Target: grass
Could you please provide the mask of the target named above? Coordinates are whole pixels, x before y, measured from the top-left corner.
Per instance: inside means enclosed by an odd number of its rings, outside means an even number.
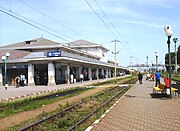
[[[171,75],[172,80],[176,82],[180,82],[180,75],[177,75],[173,73]],[[163,77],[167,77],[167,73],[162,73],[161,76]]]
[[[39,126],[37,130],[41,130],[45,131],[52,130],[58,130],[65,131],[70,127],[82,119],[86,116],[91,112],[101,105],[103,103],[109,99],[111,97],[117,93],[119,91],[116,91],[112,92],[107,92],[102,95],[95,98],[89,102],[83,104],[78,107],[77,107],[69,112],[67,112],[57,119],[51,120],[51,122],[46,121],[41,125]],[[101,109],[94,115],[89,118],[81,125],[76,128],[76,130],[81,131],[81,130],[83,131],[84,130],[98,118],[113,104],[115,100]],[[130,88],[129,86],[124,93]]]
[[[31,101],[35,98],[28,98],[26,99],[13,102],[3,103],[1,103],[1,106],[9,106],[5,109],[0,111],[0,118],[4,118],[21,112],[33,110],[41,107],[45,105],[52,104],[50,103],[56,102],[63,99],[77,95],[85,91],[90,90],[90,88],[85,88],[82,90],[77,90],[77,92],[63,96],[54,98],[47,100],[48,99],[44,100],[39,100]],[[71,89],[67,89],[62,91],[58,91],[60,92],[58,93],[67,91],[71,90],[74,90],[75,88]],[[76,88],[80,89],[79,87]],[[58,92],[53,92],[56,93]],[[36,98],[38,98],[37,96]]]
[[[53,102],[60,100],[55,98],[52,100],[38,101],[34,103],[28,102],[28,100],[24,100],[18,101],[16,102],[22,102],[26,101],[27,105],[21,106],[17,108],[13,109],[14,108],[9,109],[6,111],[2,113],[0,111],[0,117],[6,117],[11,115],[14,114],[25,111],[30,110],[31,110],[41,107],[42,105],[49,104]],[[37,121],[37,120],[54,113],[55,112],[57,112],[55,111],[53,112],[43,114],[45,113],[43,113],[36,117],[36,119],[32,119],[17,125],[12,127],[8,128],[9,131],[16,129],[18,129],[18,127],[23,127],[24,123],[32,123],[32,121]],[[110,83],[110,85],[114,84],[114,81],[112,80],[110,81],[109,81],[101,83],[94,84],[93,85],[100,86],[105,85],[109,85]],[[118,79],[117,78],[117,83],[121,83],[125,81],[129,80],[133,77],[135,77],[138,75],[133,76],[135,75],[129,77]],[[59,124],[55,125],[48,125],[53,128],[52,129],[52,130],[55,129],[60,126],[64,124],[65,124],[63,120],[62,118],[62,120]],[[74,96],[81,93],[82,92],[78,92],[78,93],[64,97],[65,98],[60,98],[63,99],[67,98],[73,96]],[[77,115],[79,116],[83,116],[85,115],[81,115],[84,114],[87,114],[83,111],[79,111],[83,114],[80,114]],[[67,105],[60,108],[58,109],[62,109],[68,106],[69,104],[68,102]],[[89,108],[93,108],[95,106],[91,104],[90,104]],[[75,117],[71,117],[67,118],[70,119],[70,120]],[[108,99],[110,96],[111,95],[107,95]],[[99,101],[101,101],[102,98],[98,100]],[[14,104],[12,103],[6,103],[9,104]],[[45,130],[46,130],[45,126],[44,129]],[[49,127],[47,130],[50,129]],[[96,101],[95,104],[97,104]],[[67,127],[69,127],[68,124]],[[73,113],[74,114],[77,112]],[[91,85],[93,84],[91,84],[89,84]],[[79,86],[78,88],[80,88]]]

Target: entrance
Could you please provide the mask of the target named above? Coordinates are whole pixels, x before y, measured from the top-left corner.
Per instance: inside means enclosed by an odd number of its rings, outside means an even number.
[[[35,85],[47,85],[48,81],[48,65],[46,64],[41,64],[37,65],[34,65],[34,77]]]
[[[56,84],[60,84],[67,83],[67,79],[65,79],[65,71],[67,70],[67,66],[61,66],[58,64],[56,64],[55,73],[55,78]]]
[[[15,86],[16,85],[15,78],[21,74],[25,75],[26,83],[27,85],[28,81],[27,82],[28,78],[27,80],[28,74],[28,66],[26,65],[8,65],[7,68],[7,74],[6,75],[7,79],[5,80],[7,80],[7,84],[10,86]],[[3,82],[4,84],[4,67],[0,67],[2,68]]]

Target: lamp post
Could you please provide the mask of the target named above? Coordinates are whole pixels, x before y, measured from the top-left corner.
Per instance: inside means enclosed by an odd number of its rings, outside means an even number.
[[[173,38],[173,40],[175,44],[175,73],[177,73],[177,57],[176,44],[178,42],[178,38]]]
[[[7,60],[10,55],[11,54],[7,52],[3,57],[2,55],[2,60],[4,63],[4,81],[5,89],[7,90],[8,85],[7,82],[7,75],[6,71],[7,69],[6,64],[7,66]]]
[[[114,52],[112,52],[114,55],[114,78],[115,84],[117,79],[116,76],[116,65],[117,67],[116,60],[116,54],[120,53],[118,52],[120,51],[116,52],[116,42],[120,42],[121,41],[114,39],[116,40],[114,40],[110,42],[114,42]]]
[[[169,82],[170,88],[169,86],[170,90],[170,100],[172,98],[171,85],[171,59],[170,46],[170,39],[173,33],[173,29],[172,31],[171,26],[167,25],[165,27],[164,25],[164,30],[166,34],[166,35],[168,38],[167,42],[168,46],[168,50],[169,60],[169,71],[168,69],[169,75]]]
[[[156,61],[156,70],[158,70],[158,51],[156,49],[155,53]]]
[[[148,56],[146,56],[147,60],[147,72],[149,70],[148,61]]]

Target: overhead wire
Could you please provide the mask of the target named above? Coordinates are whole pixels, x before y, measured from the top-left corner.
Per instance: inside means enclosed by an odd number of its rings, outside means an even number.
[[[124,47],[131,55],[132,52],[133,54],[133,52],[130,46],[129,45],[129,44],[123,37],[116,28],[109,18],[101,7],[97,0],[94,0],[95,2],[98,6],[102,12],[103,14],[107,19],[116,32],[123,40],[123,42],[126,44],[123,44],[119,39],[120,43],[124,46],[120,49],[121,51]],[[129,49],[125,46],[128,45],[129,47]]]
[[[60,32],[53,30],[50,28],[46,26],[34,21],[27,18],[16,13],[11,10],[12,9],[11,6],[11,2],[10,5],[10,12],[21,17],[24,18],[23,19],[6,12],[7,11],[0,10],[2,12],[19,20],[26,23],[27,24],[32,26],[36,28],[46,32],[59,38],[65,41],[69,42],[69,41],[57,35],[46,30],[42,28],[37,26],[38,25],[43,26],[44,28],[48,28],[47,29],[62,35],[68,38],[72,39],[74,39],[70,37],[60,33]],[[31,6],[25,2],[21,0],[18,0],[22,3],[32,9],[36,11],[44,16],[43,18],[46,17],[49,19],[62,26],[79,35],[81,35],[81,34],[62,24],[54,19],[50,17],[44,13],[43,13],[35,8]],[[87,0],[85,0],[86,2],[91,8],[94,12],[99,18],[106,26],[116,39],[118,37],[115,34],[111,29],[100,16],[91,5]],[[111,25],[115,30],[122,38],[125,41],[122,36],[117,30],[108,17],[102,9],[97,1],[95,0],[96,3],[99,7],[103,13],[111,24]],[[35,25],[29,22],[28,21],[32,21],[31,22],[38,24],[36,25]],[[126,48],[124,45],[123,48]],[[25,19],[27,19],[25,20],[22,20]],[[29,20],[27,21],[26,20]]]
[[[43,24],[41,24],[28,18],[21,15],[11,10],[9,10],[1,6],[0,7],[1,8],[7,11],[8,11],[13,14],[15,14],[15,15],[27,20],[32,22],[38,25],[44,27],[42,28],[47,28],[47,29],[57,33],[61,35],[70,39],[74,40],[76,39],[74,39],[59,32],[46,26]]]
[[[0,10],[1,12],[12,17],[21,21],[36,28],[45,32],[52,35],[65,41],[69,42],[69,41],[57,35],[46,30],[31,23],[18,17],[7,12],[1,9]]]
[[[81,36],[85,36],[82,34],[81,34],[78,32],[72,29],[67,26],[52,18],[46,14],[33,7],[22,0],[19,0],[20,2],[28,7],[41,14],[54,22],[62,26],[63,26],[63,29],[65,27],[66,28],[72,32],[77,34]],[[88,39],[87,37],[86,39]]]
[[[105,22],[96,11],[87,0],[84,1],[87,3],[87,4],[93,11],[103,23],[112,34],[117,40],[117,36],[115,34]]]
[[[102,12],[109,22],[114,29],[124,41],[125,41],[123,37],[119,32],[114,25],[110,20],[109,18],[101,7],[97,0],[94,0],[95,2],[98,6]]]

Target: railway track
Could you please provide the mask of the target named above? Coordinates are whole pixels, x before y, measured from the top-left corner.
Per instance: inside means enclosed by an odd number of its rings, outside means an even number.
[[[83,106],[91,105],[91,103],[98,103],[98,105],[95,104],[91,107],[87,107],[88,109],[91,108],[89,112],[82,115],[84,117],[80,117],[80,119],[73,122],[68,122],[72,124],[69,125],[68,123],[68,125],[64,124],[65,127],[60,127],[63,126],[61,121],[58,128],[58,129],[62,128],[64,131],[66,126],[66,130],[72,130],[81,124],[85,121],[90,117],[96,113],[102,108],[107,105],[111,102],[118,97],[123,95],[126,91],[128,87],[124,86],[124,87],[116,86],[109,88],[109,89],[99,93],[85,100],[83,100],[62,110],[52,115],[46,117],[27,126],[18,130],[18,131],[35,130],[41,130],[42,128],[46,129],[45,125],[52,123],[58,123],[59,119],[67,118],[68,119],[64,121],[69,121],[72,114],[77,115],[78,113],[76,112],[83,112],[82,109]],[[137,78],[136,78],[131,79],[131,80],[123,82],[122,84],[134,84],[137,80]],[[70,113],[71,113],[71,115],[67,115]],[[74,117],[73,115],[72,118]],[[47,124],[42,124],[45,123]],[[81,116],[80,114],[79,116]]]
[[[79,88],[66,91],[55,93],[43,96],[42,96],[35,98],[30,99],[15,103],[11,104],[8,104],[0,106],[0,112],[7,109],[13,109],[11,108],[15,109],[20,106],[23,106],[28,104],[26,103],[33,102],[44,100],[49,100],[55,98],[66,96],[72,94],[73,94],[78,91],[88,89],[85,87],[81,88]],[[121,84],[131,83],[130,82],[130,81],[126,81]]]
[[[8,105],[9,104],[1,106],[0,107],[0,112],[7,109],[13,109],[11,108],[15,109],[20,106],[22,106],[26,105],[31,102],[34,102],[44,100],[49,100],[55,98],[66,96],[72,94],[74,94],[76,92],[82,90],[80,91],[87,90],[87,88],[83,88],[85,87],[81,88],[78,88],[74,89],[61,92],[58,92],[53,94],[42,96],[35,98],[31,98],[33,99],[26,100],[12,104]]]

